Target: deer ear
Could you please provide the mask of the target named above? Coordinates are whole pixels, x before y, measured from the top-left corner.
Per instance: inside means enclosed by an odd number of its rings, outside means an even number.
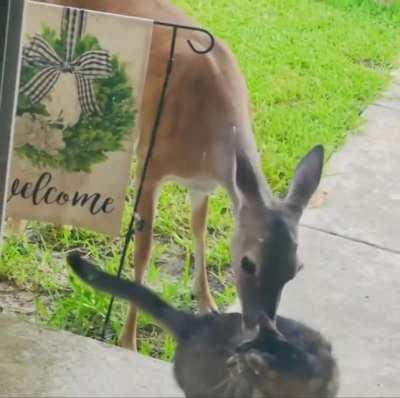
[[[254,197],[260,195],[260,187],[256,172],[252,164],[250,159],[244,154],[240,152],[236,152],[236,184],[238,188],[243,195],[248,198]]]
[[[307,205],[311,197],[316,190],[320,182],[322,173],[324,158],[324,149],[322,145],[317,145],[302,159],[296,169],[294,177],[285,200],[286,203],[297,210],[301,213]]]

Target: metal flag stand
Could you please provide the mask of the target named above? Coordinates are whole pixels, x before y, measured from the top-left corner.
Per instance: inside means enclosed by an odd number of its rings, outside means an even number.
[[[188,30],[202,33],[208,36],[210,40],[209,46],[204,49],[199,49],[194,46],[191,40],[186,40],[192,51],[200,55],[208,53],[214,48],[215,40],[212,34],[207,30],[195,27],[155,21],[154,24],[160,26],[172,29],[172,37],[169,58],[167,64],[165,77],[161,93],[154,125],[152,131],[149,145],[138,187],[133,211],[129,225],[121,255],[117,276],[120,279],[125,263],[128,249],[131,241],[134,237],[136,230],[142,230],[145,222],[137,213],[141,199],[144,182],[146,178],[152,155],[156,143],[158,131],[160,126],[166,99],[166,94],[171,75],[173,69],[177,35],[179,30]],[[110,319],[114,302],[114,296],[110,301],[105,319],[101,338],[105,341],[107,329]]]

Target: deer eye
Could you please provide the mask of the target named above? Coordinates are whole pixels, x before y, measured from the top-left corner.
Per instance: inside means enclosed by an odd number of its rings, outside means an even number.
[[[256,265],[247,257],[243,257],[241,262],[241,266],[243,270],[247,273],[251,275],[254,275],[256,270]]]

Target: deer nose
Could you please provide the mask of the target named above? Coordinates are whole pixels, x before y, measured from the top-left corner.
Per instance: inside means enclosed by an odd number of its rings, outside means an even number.
[[[274,291],[270,290],[265,299],[265,306],[264,308],[266,313],[270,318],[270,319],[274,321],[276,317],[281,297],[282,292],[282,288],[276,291]]]
[[[242,326],[244,330],[250,330],[252,331],[258,328],[258,317],[257,312],[253,312],[251,313],[247,313],[243,315],[242,321]]]

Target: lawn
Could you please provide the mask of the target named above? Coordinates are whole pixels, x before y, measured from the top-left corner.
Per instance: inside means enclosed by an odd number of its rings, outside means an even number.
[[[315,144],[323,142],[329,155],[339,147],[348,133],[362,122],[360,115],[362,111],[389,82],[389,70],[395,66],[396,55],[400,54],[400,1],[389,7],[380,6],[371,0],[175,0],[206,27],[229,43],[238,58],[247,80],[252,100],[254,127],[259,149],[262,155],[264,172],[273,190],[278,193],[284,192],[299,157]],[[43,224],[31,223],[25,236],[8,236],[0,262],[0,279],[8,279],[18,286],[36,293],[36,321],[98,338],[108,303],[108,297],[92,292],[65,271],[64,252],[72,247],[83,246],[110,272],[115,272],[122,242],[83,230],[59,231]],[[156,227],[156,242],[147,278],[148,284],[171,302],[183,308],[196,308],[190,297],[192,258],[192,246],[189,230],[189,212],[185,192],[181,188],[171,185],[166,188],[161,197]],[[210,275],[216,300],[221,307],[232,301],[235,294],[229,272],[229,235],[232,229],[232,218],[229,202],[223,192],[219,191],[212,197],[209,225],[208,256]],[[174,349],[173,339],[158,328],[146,315],[140,315],[140,352],[170,360]],[[115,342],[125,316],[126,305],[118,301],[115,306],[107,339]],[[124,224],[126,228],[131,208],[128,202]]]

